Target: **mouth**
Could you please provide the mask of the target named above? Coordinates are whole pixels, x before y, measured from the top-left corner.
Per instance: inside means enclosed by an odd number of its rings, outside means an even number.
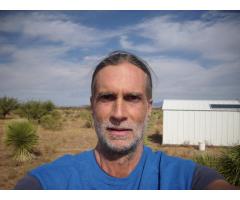
[[[133,129],[127,128],[120,128],[112,127],[108,127],[106,128],[109,133],[114,136],[125,136],[129,134],[132,130]]]

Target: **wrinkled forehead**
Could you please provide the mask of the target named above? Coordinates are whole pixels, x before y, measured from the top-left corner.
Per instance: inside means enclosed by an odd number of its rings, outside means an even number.
[[[106,66],[99,71],[96,75],[95,80],[95,92],[99,91],[100,90],[119,90],[119,89],[127,91],[138,92],[145,92],[147,76],[145,72],[143,70],[136,66],[130,63],[121,63],[123,64],[116,65],[112,65]]]

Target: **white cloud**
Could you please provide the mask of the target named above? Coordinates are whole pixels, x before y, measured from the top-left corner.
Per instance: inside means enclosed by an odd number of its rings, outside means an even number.
[[[193,20],[189,21],[177,21],[169,16],[162,16],[149,19],[132,26],[127,25],[111,30],[101,30],[75,22],[65,15],[36,13],[27,14],[10,15],[0,20],[0,31],[18,35],[17,43],[0,36],[0,56],[8,55],[10,61],[0,63],[0,93],[21,98],[40,98],[51,99],[61,105],[78,105],[87,103],[90,92],[90,81],[93,68],[104,57],[103,52],[116,46],[102,47],[116,38],[122,48],[136,51],[143,55],[143,59],[149,62],[158,77],[154,89],[155,100],[166,98],[231,98],[240,97],[240,62],[239,58],[240,52],[240,30],[239,21],[230,18],[214,21]],[[194,52],[200,55],[194,60],[190,60],[178,57],[171,57],[171,51],[185,53]],[[70,51],[76,49],[80,50],[86,54],[73,61],[64,58],[68,57]],[[207,58],[219,61],[207,69],[202,64]],[[31,45],[34,40],[42,42]],[[96,53],[96,47],[103,50]],[[212,17],[205,15],[203,19]]]
[[[150,40],[152,45],[146,48],[155,49],[156,52],[180,51],[189,52],[195,52],[201,54],[202,58],[207,59],[214,59],[222,61],[230,61],[234,59],[238,59],[240,54],[240,23],[238,19],[224,20],[214,21],[216,20],[205,21],[199,20],[183,21],[177,20],[171,16],[160,16],[154,18],[148,19],[143,22],[138,24],[135,26],[130,28],[132,32],[137,35]],[[134,49],[140,52],[139,44],[134,47],[129,38],[128,39],[127,43],[121,42],[123,46],[127,47],[126,44],[130,44],[128,49]],[[142,48],[143,53],[145,48]]]
[[[91,72],[92,66],[85,62],[72,62],[57,58],[57,57],[65,53],[66,49],[52,46],[22,49],[18,49],[12,53],[12,62],[8,63],[0,63],[0,78],[1,82],[0,87],[0,91],[1,95],[11,95],[21,99],[24,98],[30,99],[31,98],[36,98],[53,99],[61,105],[67,104],[72,102],[74,98],[70,97],[74,91],[79,91],[76,93],[83,91],[89,93],[89,88],[85,86],[88,85],[90,81]],[[78,105],[83,103],[81,98]],[[72,104],[76,106],[76,100]],[[59,97],[55,99],[58,95]]]
[[[148,59],[153,71],[158,75],[158,80],[155,79],[154,90],[155,99],[174,98],[187,99],[185,98],[206,99],[217,98],[228,99],[235,98],[240,96],[240,92],[239,88],[240,82],[240,68],[239,66],[240,62],[232,63],[228,63],[227,66],[223,64],[216,66],[213,68],[205,68],[197,62],[180,59],[175,59],[167,57],[152,57]]]
[[[72,20],[65,15],[57,13],[58,14],[53,14],[36,12],[34,13],[22,14],[18,14],[11,16],[7,16],[2,18],[0,24],[0,31],[17,33],[21,33],[27,39],[31,38],[40,39],[53,42],[60,42],[65,45],[73,47],[80,47],[85,48],[90,47],[93,45],[97,45],[102,44],[104,39],[114,37],[120,34],[116,31],[106,31],[100,30],[78,23],[73,22]]]
[[[82,60],[74,61],[69,61],[63,58],[71,51],[76,48],[83,50],[86,48],[91,48],[105,42],[104,38],[110,38],[116,35],[113,30],[106,33],[104,31],[89,27],[83,25],[72,21],[65,15],[52,15],[35,12],[28,14],[9,15],[1,19],[0,24],[0,31],[13,34],[17,34],[17,38],[16,43],[4,37],[0,36],[1,42],[0,53],[2,57],[8,54],[10,61],[0,63],[0,91],[1,95],[8,95],[17,97],[21,99],[37,98],[45,98],[54,100],[61,105],[68,104],[77,105],[86,103],[86,98],[90,92],[90,79],[93,67],[97,60],[97,55],[91,55],[85,56]],[[39,40],[46,41],[40,45],[37,43],[32,45],[31,41]],[[48,42],[61,42],[57,44]],[[79,99],[74,99],[77,95]]]
[[[131,43],[133,42],[130,42],[127,36],[124,35],[120,37],[120,44],[124,49],[128,49],[142,52],[149,53],[156,52],[157,50],[158,49],[146,43],[144,44],[136,44],[138,45]]]

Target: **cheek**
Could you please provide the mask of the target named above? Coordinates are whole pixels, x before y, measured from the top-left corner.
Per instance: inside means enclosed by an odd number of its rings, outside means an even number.
[[[108,106],[105,104],[99,104],[95,106],[94,109],[93,113],[97,119],[97,120],[101,121],[106,120],[109,116],[109,115],[111,112],[111,108],[108,104]]]
[[[129,108],[129,118],[133,121],[139,123],[145,122],[143,121],[145,120],[147,113],[147,108],[143,106],[132,106],[130,107]]]

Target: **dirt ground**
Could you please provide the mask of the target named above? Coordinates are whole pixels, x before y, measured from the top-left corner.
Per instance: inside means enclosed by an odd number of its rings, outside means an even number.
[[[52,131],[44,129],[40,126],[38,128],[39,143],[36,148],[35,157],[30,161],[20,164],[15,161],[11,159],[11,150],[5,146],[4,142],[3,142],[5,134],[4,132],[4,128],[7,122],[11,120],[16,117],[8,117],[8,119],[3,120],[2,118],[0,121],[0,189],[12,189],[15,185],[18,180],[22,177],[30,170],[42,164],[52,161],[61,156],[65,154],[76,154],[88,149],[95,147],[97,141],[94,129],[92,128],[83,128],[84,121],[79,115],[80,110],[70,110],[67,115],[62,112],[64,116],[64,121],[62,129],[57,131]],[[151,129],[151,128],[147,131],[144,139],[145,145],[150,146],[154,150],[160,150],[165,152],[171,155],[177,156],[185,158],[190,158],[200,153],[196,147],[188,146],[167,146],[161,145],[162,137],[162,126],[161,122],[158,122],[158,129],[156,133],[156,127]],[[206,152],[216,154],[222,149],[215,147],[207,147]]]

